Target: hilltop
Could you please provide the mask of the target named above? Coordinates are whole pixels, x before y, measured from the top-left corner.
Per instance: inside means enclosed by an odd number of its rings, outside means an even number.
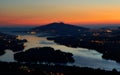
[[[89,30],[89,28],[81,27],[69,24],[67,24],[60,22],[61,23],[53,22],[55,23],[51,23],[46,25],[36,27],[31,30],[34,31],[39,32],[48,33],[54,35],[79,35],[84,32],[87,32],[85,31]]]

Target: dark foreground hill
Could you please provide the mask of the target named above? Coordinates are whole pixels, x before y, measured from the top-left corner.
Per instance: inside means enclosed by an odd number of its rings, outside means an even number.
[[[10,63],[0,62],[0,75],[120,75],[120,72],[117,72],[114,68],[112,71],[108,71],[97,69],[86,68],[82,68],[74,66],[68,66],[60,65],[62,66],[58,65],[51,65],[47,64],[49,65],[43,64],[45,65],[41,64],[30,64],[14,63]]]

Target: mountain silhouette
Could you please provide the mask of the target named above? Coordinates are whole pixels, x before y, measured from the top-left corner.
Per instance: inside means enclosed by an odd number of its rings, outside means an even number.
[[[54,23],[46,24],[48,25],[39,26],[35,28],[33,28],[33,31],[39,32],[50,33],[48,34],[59,35],[79,35],[79,34],[84,32],[90,29],[88,28],[82,27],[68,24],[66,24],[62,22],[59,23],[55,22]]]

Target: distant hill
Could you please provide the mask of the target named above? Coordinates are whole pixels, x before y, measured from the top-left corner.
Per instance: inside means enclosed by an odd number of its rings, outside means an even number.
[[[120,29],[120,26],[103,26],[105,27],[101,27],[100,29]]]
[[[56,35],[79,35],[81,33],[85,32],[89,30],[89,28],[82,27],[68,24],[62,23],[63,22],[58,23],[54,22],[56,23],[51,23],[43,26],[39,26],[35,28],[31,29],[34,31],[38,32],[42,32],[51,34]]]
[[[108,24],[92,24],[94,25],[90,24],[92,25],[79,25],[85,27],[92,29],[100,29],[104,28],[113,29],[118,29],[116,28],[120,27],[119,23],[118,25],[113,24],[109,25],[110,24],[106,25]]]

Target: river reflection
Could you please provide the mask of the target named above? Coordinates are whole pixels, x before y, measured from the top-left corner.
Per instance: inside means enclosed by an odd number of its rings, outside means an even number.
[[[59,44],[54,43],[54,41],[50,41],[48,40],[44,37],[39,37],[31,35],[26,36],[25,34],[25,36],[21,36],[22,39],[27,39],[28,41],[29,42],[25,43],[26,47],[24,50],[26,50],[30,48],[37,47],[53,47],[55,49],[60,49],[61,51],[73,53],[74,56],[73,56],[75,60],[75,63],[71,64],[67,64],[70,65],[74,65],[84,67],[100,68],[102,69],[111,70],[114,68],[117,68],[115,69],[120,70],[120,64],[116,63],[115,61],[107,60],[102,59],[102,54],[99,53],[94,50],[90,50],[83,48],[73,48],[62,45],[57,45]]]
[[[99,68],[107,70],[111,70],[115,68],[116,69],[120,71],[120,64],[115,62],[116,61],[106,60],[105,60],[101,58],[102,54],[99,53],[94,50],[90,50],[83,48],[73,48],[62,45],[57,45],[59,44],[54,43],[54,41],[50,41],[45,38],[47,37],[38,37],[34,35],[21,35],[21,39],[26,39],[29,41],[24,44],[25,46],[24,52],[25,51],[29,49],[29,48],[40,47],[53,47],[54,49],[58,49],[65,52],[69,52],[72,53],[75,60],[75,63],[69,64],[67,65],[74,65],[82,67],[88,67],[95,68]],[[2,58],[2,55],[0,58],[1,61],[3,57],[5,58],[3,59],[7,58],[8,61],[12,61],[14,60],[13,58],[13,54],[9,55],[11,54],[8,54],[12,52],[6,52],[6,54],[5,53]],[[4,55],[7,55],[5,57]]]

